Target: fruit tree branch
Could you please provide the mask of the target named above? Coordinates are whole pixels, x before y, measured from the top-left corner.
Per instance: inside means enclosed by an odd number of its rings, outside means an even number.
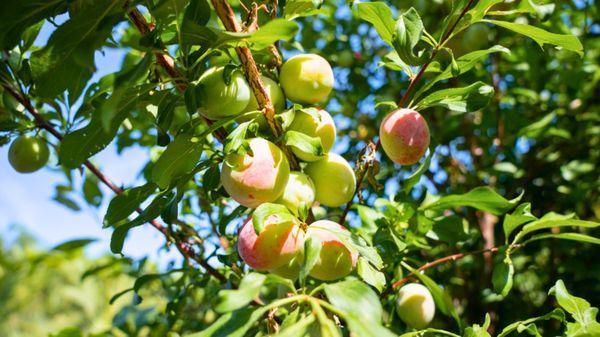
[[[406,103],[417,83],[422,77],[428,67],[435,58],[440,50],[440,46],[443,46],[451,36],[452,33],[459,23],[475,2],[475,0],[470,0],[465,6],[450,28],[442,36],[441,41],[433,50],[429,58],[420,68],[416,75],[410,79],[410,84],[398,103],[398,107],[403,107]],[[339,224],[343,225],[353,203],[354,197],[358,194],[365,175],[375,159],[374,153],[376,153],[380,145],[380,140],[379,140],[372,149],[373,155],[368,157],[364,164],[360,165],[360,164],[355,168],[358,177],[354,195],[346,205],[341,217],[340,216]],[[366,147],[371,147],[373,143],[369,142]]]
[[[275,112],[273,104],[269,97],[263,82],[257,65],[249,48],[244,46],[240,46],[235,48],[237,54],[242,64],[248,82],[257,100],[258,106],[262,110],[266,120],[274,136],[277,138],[283,134],[283,130],[281,126],[275,118]],[[227,30],[233,32],[242,32],[242,26],[238,21],[232,8],[227,0],[211,0],[214,8],[219,18]],[[280,146],[290,161],[291,169],[298,169],[299,166],[295,158],[286,146]]]
[[[164,235],[168,242],[173,242],[184,257],[192,259],[202,266],[210,274],[222,282],[226,281],[225,276],[215,269],[202,257],[197,254],[188,244],[175,240],[169,233],[166,227],[162,225],[156,220],[152,220],[148,222]],[[52,135],[60,141],[63,139],[63,135],[42,117],[32,104],[30,100],[8,84],[2,84],[2,87],[21,104],[22,104],[34,119],[38,127],[42,128]],[[122,194],[123,190],[115,184],[107,177],[94,165],[87,159],[83,165],[105,185],[116,194]],[[139,208],[135,210],[140,213],[143,211]]]
[[[181,93],[185,92],[188,86],[188,83],[184,76],[182,76],[175,66],[173,58],[165,52],[156,50],[154,53],[158,66],[159,64],[164,70],[174,81],[176,87]],[[127,10],[127,14],[130,20],[138,30],[142,36],[149,34],[154,29],[154,25],[148,23],[141,12],[134,6],[132,6]],[[227,137],[227,133],[223,128],[219,128],[214,133],[215,136],[222,144]],[[212,120],[202,117],[209,126],[213,124]]]
[[[443,257],[427,263],[421,266],[414,271],[416,272],[412,272],[405,277],[398,281],[392,284],[392,286],[385,290],[381,295],[382,297],[385,296],[394,289],[398,288],[408,282],[417,273],[428,269],[438,265],[459,260],[468,256],[469,256],[487,253],[493,254],[498,252],[502,247],[491,247],[493,248],[488,248],[469,252],[459,253]]]

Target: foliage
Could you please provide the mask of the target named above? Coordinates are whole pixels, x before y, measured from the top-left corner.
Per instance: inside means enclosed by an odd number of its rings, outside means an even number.
[[[106,179],[89,160],[113,142],[119,151],[131,146],[147,147],[151,155],[142,173],[145,185],[109,188],[118,194],[110,203],[103,225],[114,230],[110,250],[119,254],[131,227],[154,226],[165,236],[166,246],[180,251],[185,259],[161,272],[147,270],[142,263],[130,263],[124,272],[136,278],[112,299],[144,297],[144,290],[159,281],[156,306],[128,306],[115,315],[113,329],[101,327],[94,331],[110,336],[262,336],[393,336],[478,336],[527,334],[534,335],[594,336],[600,334],[594,303],[600,303],[598,219],[600,215],[598,100],[600,28],[597,1],[552,2],[487,0],[362,2],[351,3],[292,0],[263,4],[218,0],[72,1],[9,0],[0,14],[1,81],[0,138],[2,145],[21,134],[39,132],[51,142],[66,183],[57,187],[57,201],[76,209],[68,194],[82,192],[90,205],[98,206],[103,196],[99,184]],[[313,207],[309,219],[340,219],[351,231],[335,233],[348,249],[360,255],[357,271],[339,282],[320,282],[306,275],[319,252],[308,239],[298,282],[267,273],[250,272],[235,250],[238,228],[254,211],[232,202],[218,178],[226,155],[249,154],[247,139],[256,136],[321,155],[318,139],[285,132],[297,111],[309,111],[306,106],[289,104],[285,112],[274,117],[256,82],[257,70],[276,80],[279,51],[286,57],[301,51],[319,53],[333,63],[336,84],[326,108],[335,118],[338,135],[336,151],[355,164],[359,192],[345,208]],[[241,69],[252,87],[267,124],[247,114],[209,122],[197,113],[201,98],[198,78],[209,66],[226,65],[223,80],[235,69]],[[396,107],[414,107],[427,119],[432,139],[428,156],[415,166],[396,166],[382,153],[376,155],[377,131],[384,116]],[[401,322],[394,312],[395,289],[413,278],[430,288],[438,311],[433,327],[417,333]],[[116,48],[126,52],[120,71],[95,79],[94,53],[105,48]],[[44,47],[33,44],[44,22],[57,25]],[[279,207],[263,207],[255,214],[254,227],[260,231],[265,220]],[[84,186],[75,186],[73,176],[82,165],[90,169]],[[55,336],[80,336],[78,330],[64,330]],[[128,310],[138,316],[131,322]]]

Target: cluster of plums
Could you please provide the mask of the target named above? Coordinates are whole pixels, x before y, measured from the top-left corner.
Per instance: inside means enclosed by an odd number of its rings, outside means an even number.
[[[304,244],[308,238],[320,245],[319,257],[308,274],[317,280],[330,281],[345,277],[355,268],[359,254],[340,240],[340,233],[348,234],[347,229],[335,222],[327,220],[316,221],[308,226],[303,226],[309,210],[315,202],[328,207],[339,207],[349,202],[355,194],[356,178],[353,170],[344,158],[331,152],[337,134],[334,120],[328,112],[315,106],[296,111],[286,131],[295,131],[320,140],[323,152],[321,156],[300,147],[290,147],[295,156],[302,161],[300,171],[291,171],[287,157],[277,145],[263,138],[248,139],[248,150],[245,154],[229,153],[224,159],[221,171],[221,181],[224,188],[236,202],[249,208],[255,208],[268,202],[285,206],[293,217],[274,214],[267,218],[259,234],[256,231],[251,217],[241,227],[238,238],[238,252],[247,265],[257,270],[268,271],[295,280],[304,260]],[[286,98],[292,102],[306,106],[314,106],[325,101],[333,88],[334,76],[331,66],[324,58],[314,54],[302,54],[291,58],[280,67],[279,82],[265,76],[261,77],[276,113],[281,113],[286,107]],[[197,83],[200,106],[198,110],[204,117],[214,120],[256,112],[251,118],[264,126],[266,120],[258,110],[258,103],[241,71],[223,66],[215,66],[204,72]],[[384,151],[392,161],[402,165],[413,165],[424,155],[429,145],[430,137],[427,123],[419,113],[411,109],[399,109],[387,114],[380,126],[380,141]],[[432,321],[436,307],[428,289],[420,284],[408,284],[400,289],[397,301],[398,315],[409,325],[416,328],[424,328]],[[10,146],[9,161],[16,171],[26,173],[38,170],[48,162],[49,148],[43,139],[20,135]]]
[[[318,155],[301,147],[291,147],[291,151],[302,162],[300,170],[291,171],[287,157],[277,145],[263,138],[258,137],[247,140],[249,151],[243,154],[231,153],[225,157],[221,171],[221,181],[224,188],[235,201],[244,206],[254,208],[266,203],[282,204],[295,216],[284,219],[276,214],[267,219],[260,233],[256,232],[251,217],[240,229],[238,239],[238,251],[245,263],[254,269],[269,271],[292,279],[297,277],[304,258],[304,243],[307,238],[317,239],[321,246],[319,259],[310,271],[311,276],[320,280],[334,280],[348,275],[356,265],[358,255],[347,247],[334,232],[348,230],[333,221],[323,220],[314,222],[305,230],[301,228],[301,222],[298,218],[305,220],[309,210],[315,202],[328,207],[339,207],[351,200],[355,191],[356,179],[353,170],[346,160],[338,155],[330,152],[336,137],[336,129],[333,118],[327,111],[315,107],[296,111],[286,131],[294,131],[320,140],[323,153]],[[318,104],[326,100],[333,88],[334,76],[330,64],[323,58],[314,54],[305,54],[292,57],[280,68],[279,83],[266,76],[261,77],[277,114],[284,110],[286,98],[295,103],[309,106]],[[258,109],[258,104],[240,70],[228,70],[224,67],[214,67],[208,69],[200,78],[197,85],[201,104],[198,112],[210,119],[219,119],[242,114]],[[254,119],[260,123],[261,114]]]

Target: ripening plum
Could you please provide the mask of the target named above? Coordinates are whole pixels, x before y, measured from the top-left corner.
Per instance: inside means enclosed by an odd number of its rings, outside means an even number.
[[[380,126],[380,139],[382,147],[389,158],[396,163],[403,165],[411,165],[417,162],[424,155],[428,148],[430,143],[430,135],[428,126],[426,121],[417,111],[410,109],[399,109],[390,113],[385,117]]]
[[[200,102],[199,113],[205,117],[212,120],[216,120],[240,114],[249,104],[251,96],[251,90],[240,70],[234,70],[230,73],[229,84],[226,83],[224,76],[225,67],[212,67],[203,73],[198,81],[196,94],[198,102]]]
[[[319,137],[323,147],[324,153],[329,152],[333,146],[336,136],[336,129],[334,121],[330,114],[326,111],[321,109],[312,109],[311,113],[303,111],[297,111],[291,124],[290,125],[289,130],[303,133],[311,137]],[[312,153],[307,152],[295,147],[292,147],[292,152],[300,159],[307,162],[310,162],[318,160],[323,157],[316,156]]]
[[[276,202],[285,206],[296,216],[305,216],[315,200],[315,188],[313,183],[307,175],[301,172],[291,172],[283,193],[279,199]]]
[[[257,270],[269,270],[279,268],[289,263],[302,250],[304,242],[304,234],[297,221],[291,221],[279,223],[277,215],[273,215],[268,220],[260,234],[257,235],[251,218],[240,228],[238,239],[238,251],[240,256],[248,266]]]
[[[344,227],[330,220],[320,220],[311,224],[307,230],[306,236],[320,241],[322,245],[318,260],[314,267],[310,270],[309,275],[319,280],[326,281],[331,281],[339,279],[348,275],[353,270],[357,263],[358,255],[356,252],[352,252],[339,238],[335,232],[344,231],[348,231]]]
[[[325,101],[328,97],[334,85],[334,75],[330,64],[321,56],[314,54],[301,54],[293,57],[286,61],[281,68],[279,80],[287,98],[295,103],[304,104],[316,104]]]
[[[49,149],[44,139],[31,137],[23,135],[15,139],[10,146],[8,153],[8,159],[10,164],[17,172],[24,173],[30,173],[38,170],[45,166],[49,158]]]
[[[403,285],[399,291],[396,302],[397,312],[400,318],[409,326],[418,329],[424,329],[430,324],[434,317],[435,313],[435,303],[431,294],[428,288],[420,284],[414,283]]]
[[[289,177],[290,169],[288,161],[283,152],[274,144],[262,138],[254,138],[248,141],[251,151],[242,155],[234,153],[228,154],[224,161],[221,172],[221,179],[223,186],[233,199],[242,205],[247,207],[254,208],[263,203],[275,201],[282,195]]]
[[[334,153],[329,153],[322,159],[318,161],[309,163],[304,170],[307,175],[311,178],[315,186],[316,195],[314,199],[323,205],[331,207],[339,207],[351,200],[354,194],[356,186],[356,178],[353,170],[344,158]]]

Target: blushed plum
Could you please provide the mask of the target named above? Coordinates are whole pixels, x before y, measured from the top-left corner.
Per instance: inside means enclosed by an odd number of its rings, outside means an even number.
[[[426,121],[417,111],[410,109],[399,109],[388,114],[384,119],[380,126],[380,139],[382,147],[389,158],[396,163],[403,165],[411,165],[419,161],[428,149],[430,142],[430,135],[428,126]]]
[[[304,233],[300,228],[299,223],[295,221],[282,222],[278,222],[277,215],[273,215],[268,220],[260,234],[257,235],[251,218],[240,228],[238,239],[238,251],[240,256],[249,267],[258,270],[269,270],[282,267],[290,262],[302,250],[304,241]]]
[[[221,172],[221,179],[223,186],[233,199],[242,205],[247,207],[254,208],[263,203],[269,202],[273,202],[279,198],[283,193],[289,177],[290,167],[287,159],[281,150],[274,144],[262,138],[254,138],[248,141],[251,151],[243,155],[233,153],[226,156]]]
[[[320,220],[313,223],[308,227],[306,236],[320,241],[322,245],[318,261],[308,274],[314,278],[323,281],[331,281],[339,279],[348,275],[355,267],[357,262],[358,256],[357,252],[352,252],[339,238],[335,232],[348,231],[344,227],[330,220]]]

